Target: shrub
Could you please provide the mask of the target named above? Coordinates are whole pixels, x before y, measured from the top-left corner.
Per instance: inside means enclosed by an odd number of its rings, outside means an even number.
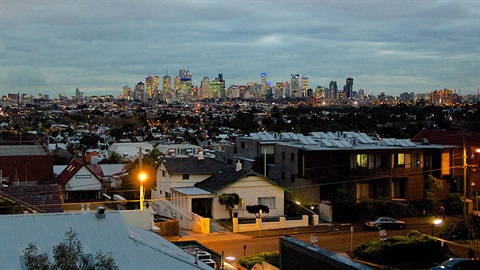
[[[427,265],[434,261],[442,261],[444,258],[442,251],[435,238],[425,235],[420,234],[418,231],[412,231],[406,236],[397,236],[389,237],[385,242],[378,239],[367,241],[354,248],[354,253],[356,257],[362,260],[389,265],[401,264],[405,262],[414,262],[418,265]]]
[[[456,215],[461,214],[463,213],[463,209],[462,194],[458,193],[450,193],[447,198],[445,206],[445,210],[448,215]]]
[[[279,252],[261,252],[263,253],[258,253],[244,256],[240,258],[239,263],[242,266],[248,269],[252,269],[252,268],[255,264],[260,263],[260,264],[264,261],[265,261],[277,267],[279,267],[279,259],[280,257]]]

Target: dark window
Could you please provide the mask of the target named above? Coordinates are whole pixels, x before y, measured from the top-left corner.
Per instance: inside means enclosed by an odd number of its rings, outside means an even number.
[[[291,153],[291,161],[293,162],[295,160],[294,157],[294,153]]]
[[[292,174],[291,177],[291,182],[295,182],[295,175]]]
[[[183,180],[189,180],[189,174],[183,174],[182,177]]]
[[[242,141],[241,144],[241,148],[244,148],[242,149],[246,148],[246,143]]]
[[[286,156],[285,153],[286,152],[281,152],[281,155],[282,161],[285,161]]]
[[[281,174],[281,180],[285,180],[286,176],[286,174],[287,173],[283,172]]]

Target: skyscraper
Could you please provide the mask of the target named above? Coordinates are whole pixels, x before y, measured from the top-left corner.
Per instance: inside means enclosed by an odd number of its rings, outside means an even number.
[[[338,92],[337,82],[336,80],[332,80],[329,85],[329,94],[327,98],[332,100],[337,98]]]
[[[144,102],[145,101],[147,100],[147,96],[145,90],[144,83],[141,81],[137,81],[139,82],[135,85],[134,92],[134,98]]]
[[[172,79],[168,74],[168,71],[167,71],[165,76],[162,79],[162,85],[163,99],[169,100],[173,99]]]
[[[211,98],[210,93],[210,81],[208,77],[206,75],[202,80],[200,84],[200,91],[199,98],[202,99]]]
[[[301,79],[301,85],[302,97],[306,97],[308,96],[307,91],[309,88],[309,78],[307,76],[303,75]]]
[[[299,97],[300,85],[299,78],[299,74],[291,74],[290,90],[291,98],[297,98]]]
[[[354,78],[350,77],[346,79],[346,83],[343,90],[344,90],[345,94],[347,99],[349,99],[353,98],[353,79]]]
[[[262,99],[265,99],[267,95],[267,73],[261,73],[261,92],[260,94]]]
[[[145,90],[147,99],[151,99],[155,98],[153,91],[153,87],[154,81],[153,76],[151,76],[147,75],[145,79]]]
[[[220,98],[224,98],[226,97],[225,88],[225,80],[223,78],[223,74],[221,73],[219,73],[217,78],[214,80],[220,82],[220,91],[219,96]]]

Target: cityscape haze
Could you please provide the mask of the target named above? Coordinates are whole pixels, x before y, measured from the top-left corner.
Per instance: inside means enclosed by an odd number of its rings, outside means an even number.
[[[354,78],[353,91],[363,89],[366,94],[379,95],[383,92],[388,95],[398,95],[405,92],[426,93],[438,89],[449,89],[461,95],[477,94],[480,86],[480,15],[480,1],[340,1],[256,1],[244,2],[194,1],[180,2],[124,1],[120,2],[102,1],[18,1],[2,0],[0,4],[0,96],[15,93],[37,95],[41,93],[57,98],[61,93],[72,97],[78,87],[85,96],[121,95],[123,86],[127,85],[133,89],[138,81],[145,81],[145,75],[156,76],[160,79],[168,73],[173,79],[182,68],[191,73],[191,84],[200,87],[204,76],[214,82],[220,73],[226,89],[232,85],[246,85],[250,82],[262,83],[261,74],[266,72],[271,88],[282,82],[291,81],[291,75],[299,75],[299,97],[308,95],[302,87],[302,79],[306,76],[313,91],[319,86],[326,87],[333,81],[338,81],[338,89],[343,91],[346,78]]]

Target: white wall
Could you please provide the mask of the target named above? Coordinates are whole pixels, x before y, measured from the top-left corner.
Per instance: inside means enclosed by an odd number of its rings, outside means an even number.
[[[66,186],[66,191],[75,191],[96,190],[101,190],[101,183],[99,179],[89,170],[84,166],[68,181],[68,182]]]
[[[226,219],[230,218],[225,206],[219,203],[218,198],[221,194],[228,193],[235,193],[239,195],[239,197],[244,199],[244,207],[242,210],[239,206],[238,213],[238,218],[249,218],[256,217],[252,214],[250,214],[244,209],[248,205],[258,205],[258,197],[275,197],[275,208],[269,209],[269,213],[262,216],[267,217],[276,217],[284,215],[284,190],[281,188],[272,184],[257,176],[249,176],[236,182],[232,185],[223,190],[217,194],[212,203],[212,215],[213,219]]]

